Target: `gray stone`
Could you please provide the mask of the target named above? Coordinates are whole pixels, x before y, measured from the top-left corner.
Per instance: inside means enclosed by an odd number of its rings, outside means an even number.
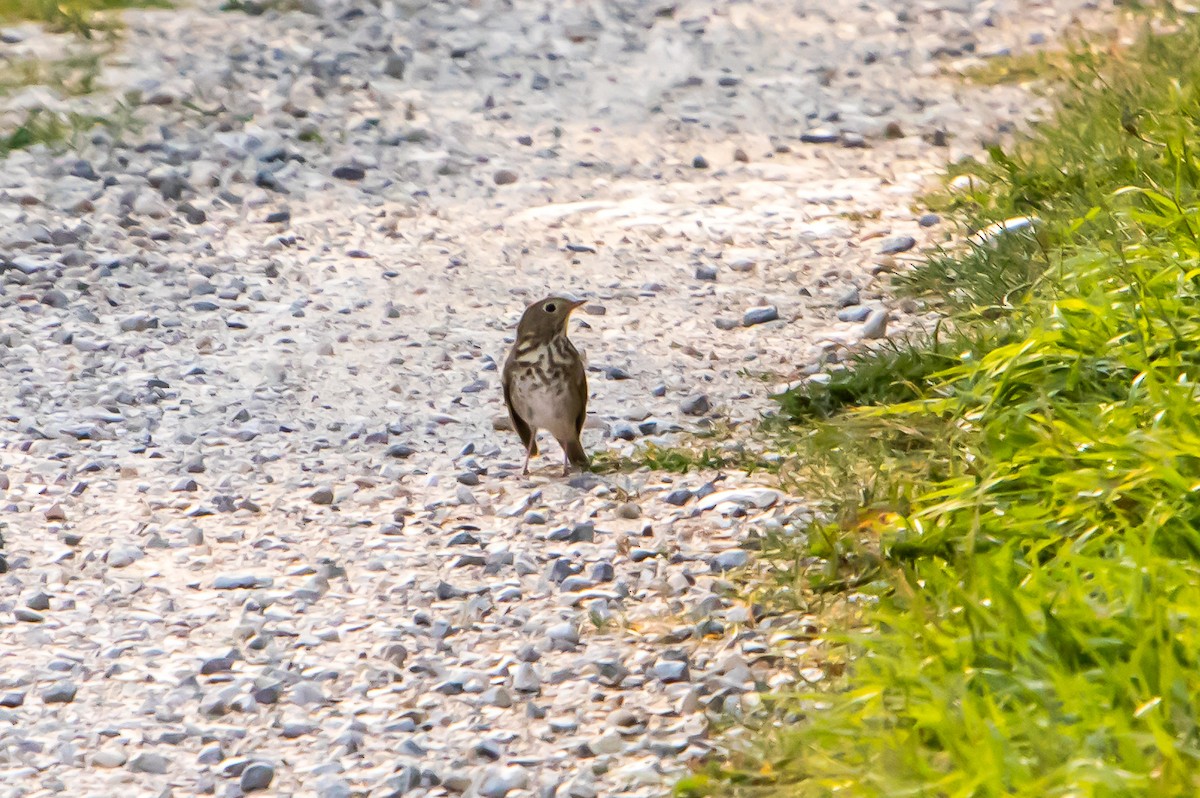
[[[256,762],[248,765],[241,773],[239,785],[243,792],[251,792],[264,790],[270,787],[275,775],[275,769],[273,765],[262,762]]]
[[[856,286],[852,286],[838,297],[835,303],[836,308],[843,308],[854,305],[860,304],[860,291]]]
[[[838,321],[855,323],[864,321],[873,312],[871,307],[863,305],[856,305],[856,306],[845,308],[837,313]]]
[[[74,701],[77,691],[77,687],[72,681],[60,681],[42,691],[42,699],[44,703],[70,703]]]
[[[834,143],[839,141],[840,135],[838,131],[830,128],[813,128],[801,134],[800,139],[802,143],[821,144]]]
[[[779,318],[778,310],[774,305],[764,306],[749,309],[744,313],[742,323],[747,327],[776,320]]]
[[[222,574],[215,578],[213,584],[213,588],[218,590],[239,589],[248,589],[267,586],[271,585],[271,580],[257,577],[250,574]]]
[[[733,549],[721,553],[712,559],[712,570],[722,572],[744,567],[749,563],[749,553],[741,549]]]
[[[130,565],[144,557],[144,552],[137,546],[130,544],[118,544],[110,549],[107,554],[105,560],[110,567],[117,568],[123,568]]]
[[[680,408],[684,414],[696,416],[700,416],[708,413],[711,408],[710,402],[707,394],[693,394],[684,399],[680,406]]]
[[[541,680],[535,667],[530,662],[519,662],[513,672],[513,689],[521,692],[532,693],[541,693]]]
[[[135,772],[161,775],[166,774],[169,768],[170,762],[165,756],[152,752],[142,752],[133,757],[128,763],[128,769]]]
[[[863,325],[862,332],[863,338],[870,339],[878,339],[886,336],[887,324],[889,319],[889,315],[888,311],[881,309],[877,309],[872,312]]]
[[[885,239],[882,243],[879,252],[881,254],[895,254],[907,251],[911,249],[915,246],[916,242],[912,236],[903,235]]]
[[[682,661],[666,659],[659,659],[653,667],[653,674],[656,679],[665,683],[685,682],[690,680],[689,670],[686,662]]]
[[[484,774],[477,792],[481,798],[505,798],[511,791],[526,788],[529,783],[529,777],[525,768],[514,765],[499,768],[490,766]]]
[[[664,501],[668,504],[675,506],[682,506],[688,502],[692,497],[692,492],[687,489],[674,489],[664,497]]]

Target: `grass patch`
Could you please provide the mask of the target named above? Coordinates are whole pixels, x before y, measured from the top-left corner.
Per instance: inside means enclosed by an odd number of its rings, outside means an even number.
[[[53,30],[76,33],[86,38],[92,38],[95,31],[110,30],[116,25],[112,12],[128,8],[170,8],[169,0],[0,0],[0,22],[12,22],[28,20],[44,23]]]
[[[799,455],[780,475],[826,491],[830,519],[799,538],[763,546],[780,568],[779,590],[794,604],[833,592],[861,600],[862,620],[839,637],[853,664],[834,688],[771,695],[753,744],[731,744],[729,757],[679,784],[678,795],[785,796],[1188,796],[1200,793],[1200,158],[1200,21],[1190,20],[1172,35],[1144,35],[1119,57],[1073,63],[1052,116],[1022,140],[964,168],[983,179],[969,194],[948,195],[949,210],[974,230],[1020,214],[1039,218],[1033,235],[1009,233],[965,252],[931,259],[904,278],[906,291],[942,297],[949,331],[858,357],[831,379],[781,397]]]
[[[85,135],[97,126],[102,126],[112,130],[119,129],[122,123],[116,120],[93,115],[72,113],[60,114],[43,109],[33,109],[27,113],[24,119],[10,132],[0,132],[0,159],[7,155],[13,150],[24,149],[40,144],[52,147],[70,144],[80,136]]]
[[[733,447],[704,445],[704,438],[698,438],[695,443],[669,447],[648,443],[637,447],[632,455],[623,455],[611,450],[599,451],[592,458],[591,471],[598,473],[626,473],[645,468],[673,473],[687,473],[694,470],[710,470],[733,469],[749,472],[762,471],[774,473],[779,471],[779,462],[740,446]]]
[[[94,92],[103,53],[94,51],[73,54],[60,59],[50,60],[32,59],[0,60],[0,97],[29,86],[40,85],[53,89],[62,96],[82,96]]]
[[[1093,62],[1103,50],[1099,47],[1082,42],[1073,42],[1065,49],[1041,49],[1012,54],[993,56],[963,70],[959,74],[964,80],[981,85],[1015,84],[1035,82],[1053,83],[1067,79],[1079,71],[1079,64]]]

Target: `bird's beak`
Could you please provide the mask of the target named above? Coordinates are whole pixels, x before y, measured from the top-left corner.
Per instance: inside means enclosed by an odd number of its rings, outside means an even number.
[[[570,305],[569,310],[573,310],[585,304],[586,300],[582,299],[570,301]]]

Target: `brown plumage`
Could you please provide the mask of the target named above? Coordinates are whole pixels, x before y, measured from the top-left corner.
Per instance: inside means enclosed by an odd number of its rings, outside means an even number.
[[[505,402],[512,422],[526,450],[523,473],[527,475],[529,459],[538,452],[536,437],[540,428],[553,434],[564,450],[564,475],[569,474],[571,465],[587,470],[590,462],[579,438],[585,421],[588,393],[584,362],[567,336],[566,328],[571,312],[583,302],[556,296],[552,296],[527,306],[519,323],[516,340],[505,362],[502,375]]]

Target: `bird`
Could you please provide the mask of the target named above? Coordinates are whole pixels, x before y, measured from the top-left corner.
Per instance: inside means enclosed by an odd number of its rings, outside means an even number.
[[[551,296],[526,306],[519,323],[515,341],[504,364],[502,379],[504,398],[512,424],[527,451],[522,474],[527,475],[531,456],[538,454],[537,435],[539,430],[547,430],[557,440],[564,452],[563,476],[569,476],[572,466],[588,471],[590,463],[580,438],[587,411],[588,390],[584,361],[567,336],[567,325],[572,311],[584,302],[561,296]]]

